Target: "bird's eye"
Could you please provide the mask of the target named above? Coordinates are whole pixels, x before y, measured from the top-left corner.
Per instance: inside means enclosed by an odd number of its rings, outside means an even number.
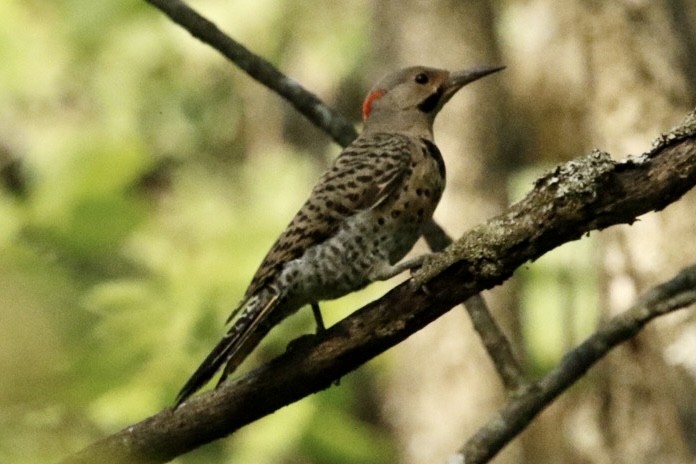
[[[429,79],[428,75],[424,73],[420,73],[415,76],[415,82],[419,84],[424,84],[428,83]]]

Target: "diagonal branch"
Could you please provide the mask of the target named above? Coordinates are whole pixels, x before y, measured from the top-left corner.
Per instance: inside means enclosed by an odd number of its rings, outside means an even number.
[[[538,382],[524,387],[514,395],[502,409],[468,441],[459,454],[466,464],[481,464],[487,462],[529,424],[534,417],[574,383],[591,367],[611,350],[639,333],[647,323],[655,318],[696,303],[696,265],[692,265],[682,271],[671,280],[656,287],[649,292],[627,311],[612,318],[601,328],[572,351],[566,354],[559,365]]]
[[[463,303],[472,322],[473,327],[481,339],[483,345],[507,391],[511,393],[526,383],[522,367],[514,354],[512,346],[488,308],[482,294],[476,294],[469,298]]]
[[[488,308],[482,294],[476,294],[466,300],[463,304],[472,322],[473,327],[481,339],[482,343],[505,387],[509,391],[515,390],[523,385],[525,381],[521,367],[513,352],[512,346]],[[452,240],[437,223],[431,221],[427,226],[423,234],[429,247],[434,251],[441,251],[451,244]]]
[[[282,73],[268,61],[253,53],[224,33],[212,22],[201,15],[180,0],[145,0],[160,10],[195,37],[217,50],[244,71],[251,77],[280,95],[294,106],[296,110],[329,135],[341,146],[347,146],[357,135],[353,125],[330,107],[325,104],[315,95],[305,89],[298,83]]]
[[[217,390],[203,394],[186,403],[175,412],[168,409],[101,440],[63,461],[67,463],[152,463],[165,462],[202,445],[230,434],[239,428],[303,397],[327,388],[335,381],[420,329],[458,304],[483,290],[500,284],[510,277],[516,268],[558,246],[590,232],[617,224],[632,223],[639,215],[663,209],[696,185],[696,113],[692,113],[685,123],[667,136],[650,152],[638,158],[615,163],[606,153],[597,152],[559,166],[538,180],[530,193],[505,213],[468,232],[443,252],[437,254],[410,279],[320,334],[299,339],[281,356],[243,377],[227,383]],[[595,360],[591,356],[578,356],[568,376],[578,379]],[[512,411],[505,422],[497,424],[503,434],[530,410]],[[535,395],[534,407],[540,410],[554,398]]]

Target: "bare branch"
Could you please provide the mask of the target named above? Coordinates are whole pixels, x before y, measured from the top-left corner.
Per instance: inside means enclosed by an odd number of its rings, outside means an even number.
[[[509,391],[515,391],[526,383],[521,366],[515,356],[510,343],[488,308],[481,294],[476,294],[465,301],[464,306],[470,316],[474,328],[479,335],[486,351],[493,362],[493,364],[505,387]]]
[[[529,424],[550,403],[586,373],[586,371],[616,346],[638,334],[644,326],[654,318],[696,303],[696,264],[682,271],[671,280],[654,288],[643,297],[630,309],[612,319],[575,349],[566,354],[560,364],[540,381],[520,389],[496,415],[469,440],[460,452],[464,462],[468,464],[481,464],[487,462]]]
[[[515,357],[510,343],[495,320],[488,307],[482,294],[476,294],[464,302],[464,306],[468,313],[475,331],[478,333],[487,352],[492,361],[494,366],[504,385],[508,391],[516,390],[524,383],[524,379],[521,367],[518,361]],[[431,220],[424,232],[424,236],[430,248],[434,251],[441,251],[452,243],[452,240],[437,223]]]
[[[294,106],[297,110],[301,114],[332,137],[340,146],[347,146],[357,135],[353,125],[310,92],[305,89],[295,81],[286,76],[270,63],[247,49],[224,33],[213,23],[199,14],[180,0],[145,0],[149,3],[159,9],[195,37],[217,50],[254,79],[280,95]]]
[[[576,239],[591,231],[617,224],[630,223],[639,215],[666,207],[696,185],[696,122],[693,116],[687,122],[650,152],[636,159],[616,163],[605,153],[598,152],[561,165],[541,178],[524,200],[510,207],[508,211],[467,233],[443,252],[437,254],[412,278],[318,335],[304,337],[292,343],[287,352],[247,375],[229,382],[184,404],[174,413],[171,408],[93,444],[79,453],[66,459],[63,463],[150,463],[163,462],[231,433],[239,428],[303,397],[329,387],[335,381],[415,332],[471,296],[504,282],[523,263],[537,258],[560,244]],[[569,384],[595,361],[596,346],[591,345],[567,361],[569,365],[548,383]],[[524,421],[530,410],[526,407],[506,410],[503,422],[495,423],[502,437],[515,435],[509,429]],[[537,399],[533,402],[539,411],[554,398],[534,394],[543,384],[524,392]],[[496,441],[497,451],[504,442]],[[625,334],[623,330],[616,329],[616,334]],[[550,385],[549,391],[560,391]]]

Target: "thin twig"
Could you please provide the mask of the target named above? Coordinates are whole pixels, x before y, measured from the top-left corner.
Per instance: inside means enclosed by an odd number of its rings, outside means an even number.
[[[525,381],[522,369],[514,354],[509,340],[504,334],[489,309],[482,294],[477,294],[466,300],[463,305],[468,313],[475,331],[477,332],[493,364],[505,387],[509,391],[513,391],[519,388]],[[436,252],[444,249],[451,244],[452,240],[442,228],[432,220],[426,228],[423,235],[429,247]]]
[[[304,115],[311,122],[323,130],[341,146],[347,146],[357,135],[353,125],[342,116],[325,104],[315,95],[305,89],[298,83],[282,73],[268,61],[250,51],[242,45],[221,31],[215,24],[198,13],[180,0],[145,0],[160,10],[195,37],[217,50],[244,71],[251,77],[280,95],[294,106],[300,114]]]
[[[486,351],[491,359],[496,370],[508,392],[515,391],[526,383],[522,368],[514,354],[510,343],[488,308],[482,294],[476,294],[463,303],[472,321],[473,326],[480,337]]]
[[[681,309],[696,303],[696,264],[681,271],[673,279],[654,288],[650,291],[628,310],[612,319],[575,349],[566,354],[559,365],[538,382],[524,387],[485,425],[473,436],[467,442],[460,452],[466,464],[482,464],[487,462],[519,433],[550,403],[586,373],[586,371],[615,347],[638,334],[645,325],[656,317]]]

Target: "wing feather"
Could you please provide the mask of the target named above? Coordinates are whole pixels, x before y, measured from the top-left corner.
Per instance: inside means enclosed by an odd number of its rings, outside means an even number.
[[[262,262],[245,294],[245,300],[268,284],[282,268],[285,263],[301,256],[305,250],[322,242],[333,235],[347,219],[361,211],[380,205],[398,191],[410,172],[412,142],[408,137],[391,134],[374,134],[369,137],[359,138],[339,155],[330,169],[322,175],[309,198],[274,244]]]

